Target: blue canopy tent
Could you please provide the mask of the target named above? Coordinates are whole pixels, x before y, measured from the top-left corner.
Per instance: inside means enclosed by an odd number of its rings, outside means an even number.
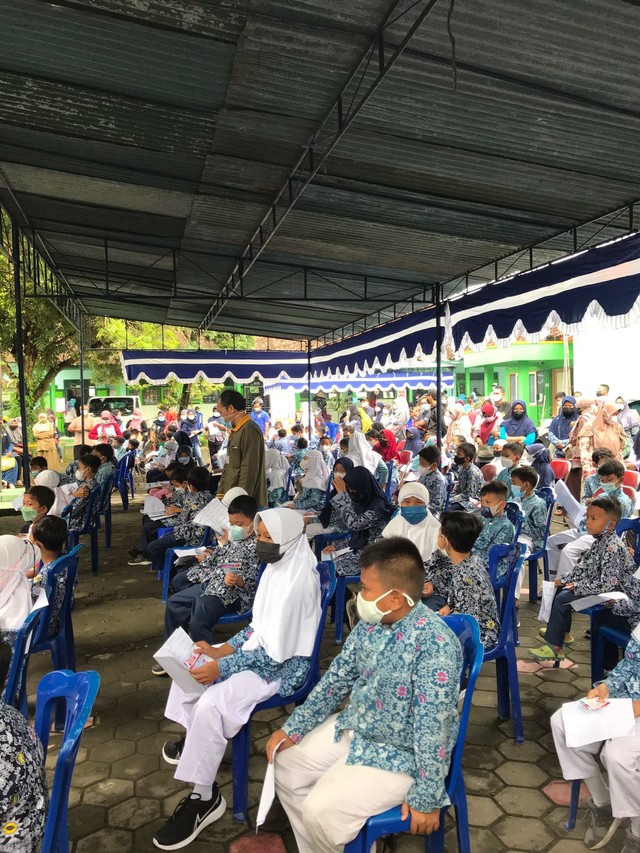
[[[405,389],[420,390],[436,385],[437,379],[437,374],[430,371],[410,374],[406,372],[382,373],[376,374],[372,373],[367,376],[337,379],[312,380],[310,389],[312,394],[322,392],[327,394],[331,393],[352,391],[356,392],[366,390],[386,393],[391,390]],[[266,394],[278,389],[289,389],[299,392],[307,389],[307,381],[281,380],[274,382],[265,382],[264,389]],[[450,392],[454,386],[454,375],[452,371],[448,370],[442,373],[442,385]]]

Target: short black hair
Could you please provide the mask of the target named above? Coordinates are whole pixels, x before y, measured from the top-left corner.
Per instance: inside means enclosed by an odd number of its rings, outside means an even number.
[[[185,470],[185,466],[181,465],[176,465],[174,466],[169,466],[165,471],[165,475],[170,482],[172,481],[182,483],[186,482],[188,479],[188,474]]]
[[[503,393],[504,395],[505,391],[505,390],[504,386],[498,385],[497,384],[494,388],[494,391],[499,391]]]
[[[597,467],[601,461],[605,459],[611,459],[615,458],[613,453],[610,449],[603,447],[595,448],[592,453],[592,460]]]
[[[48,469],[48,463],[46,458],[42,456],[33,456],[29,462],[30,468],[34,466],[44,469]]]
[[[109,444],[104,443],[93,446],[93,452],[98,453],[106,458],[108,462],[112,461],[114,456],[114,452],[113,447]]]
[[[246,399],[238,391],[231,389],[226,389],[219,395],[218,403],[226,407],[232,406],[237,411],[246,411]]]
[[[60,553],[62,550],[67,539],[67,525],[65,520],[57,516],[49,515],[43,517],[35,521],[31,528],[31,532],[33,539],[42,544],[46,550]]]
[[[140,441],[136,439],[131,438],[130,440],[129,438],[129,444],[131,448],[136,449],[140,446]]]
[[[250,495],[240,495],[232,500],[228,508],[228,514],[239,514],[253,521],[259,509],[257,501]]]
[[[339,443],[339,447],[348,449],[349,445],[349,439],[345,438],[342,438]]]
[[[23,493],[30,496],[37,501],[40,506],[45,506],[49,512],[55,503],[55,494],[51,488],[41,485],[34,485]]]
[[[507,450],[516,455],[520,457],[524,454],[525,446],[520,442],[508,442],[503,445],[502,450]]]
[[[419,451],[418,455],[430,464],[430,465],[436,463],[440,467],[441,457],[441,451],[439,447],[435,445],[428,445],[424,447]]]
[[[397,536],[381,539],[368,545],[361,551],[359,558],[359,566],[361,570],[372,568],[376,570],[384,584],[406,593],[416,602],[420,601],[424,584],[424,564],[420,553],[416,545],[407,538]]]
[[[599,476],[607,476],[614,475],[618,478],[624,477],[626,469],[623,463],[615,458],[607,459],[598,467],[597,472]]]
[[[511,476],[512,480],[516,479],[521,482],[528,483],[535,489],[539,481],[539,477],[535,469],[530,466],[519,466],[513,469]]]
[[[442,534],[448,541],[454,550],[460,553],[470,553],[483,527],[482,521],[477,514],[457,511],[447,511],[441,513],[440,519]]]
[[[509,488],[504,482],[495,479],[484,484],[480,490],[480,496],[488,494],[497,495],[501,499],[507,501],[509,496]]]
[[[124,443],[125,439],[124,436],[115,436],[113,439],[113,441],[119,443],[120,445]]]
[[[616,523],[622,518],[622,508],[620,503],[616,498],[609,495],[604,495],[593,499],[590,506],[600,508],[608,515],[615,519]]]
[[[287,436],[287,432],[286,429],[282,428],[280,429],[278,429],[278,433],[277,433],[279,438],[283,438]]]
[[[189,484],[195,487],[198,492],[202,492],[209,489],[210,479],[210,475],[207,468],[203,466],[198,466],[191,469],[186,479]]]
[[[291,427],[291,433],[294,434],[302,433],[303,429],[302,425],[298,423],[294,423]]]
[[[91,452],[92,448],[91,446],[85,444],[81,444],[79,447],[78,451],[79,457],[83,455],[89,454]]]
[[[554,399],[563,399],[567,396],[565,392],[563,391],[559,391],[554,395]]]
[[[330,445],[333,443],[331,437],[327,434],[323,435],[319,438],[319,443],[321,443],[324,441],[328,441]]]
[[[304,438],[301,438],[297,440],[297,446],[299,450],[302,450],[307,449],[308,445],[308,441]]]
[[[128,440],[131,436],[131,430],[127,429],[122,433],[124,439]]]
[[[466,457],[464,458],[469,458],[473,461],[475,459],[476,449],[474,445],[468,442],[462,442],[457,449]]]
[[[90,468],[93,473],[95,474],[100,466],[100,461],[96,455],[89,453],[79,457],[78,462],[81,462],[85,467]]]

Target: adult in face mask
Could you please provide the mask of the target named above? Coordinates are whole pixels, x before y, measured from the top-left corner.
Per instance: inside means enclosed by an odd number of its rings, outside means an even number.
[[[34,438],[36,442],[36,450],[37,454],[45,458],[49,467],[55,468],[57,461],[57,457],[55,441],[55,426],[49,421],[46,412],[41,412],[38,416],[38,420],[32,429]]]
[[[316,559],[307,542],[302,517],[293,510],[279,508],[260,512],[255,518],[257,559],[267,563],[255,596],[251,624],[216,649],[205,642],[196,643],[196,649],[212,659],[191,672],[194,679],[208,688],[201,694],[187,693],[173,682],[165,711],[166,717],[186,727],[185,737],[174,743],[166,743],[163,749],[165,760],[176,766],[175,778],[194,786],[171,819],[156,832],[155,843],[164,850],[182,847],[224,814],[226,807],[215,780],[229,739],[248,720],[256,704],[278,693],[289,694],[303,683],[307,675],[320,617],[320,585]]]
[[[246,411],[246,400],[238,391],[226,390],[221,393],[218,401],[217,408],[230,431],[227,449],[227,456],[218,487],[220,496],[234,486],[241,486],[257,500],[259,506],[267,506],[267,495],[265,465],[265,445],[263,433],[258,425],[252,421]]]
[[[575,397],[568,395],[562,398],[560,411],[552,420],[549,427],[549,437],[550,447],[554,452],[556,458],[564,458],[564,450],[568,442],[572,427],[578,416]]]
[[[198,425],[195,410],[190,409],[186,411],[181,412],[179,427],[180,432],[188,435],[194,458],[199,465],[204,465],[199,440],[199,436],[203,431]]]
[[[195,467],[195,463],[193,459],[191,446],[189,442],[189,445],[182,444],[177,447],[175,460],[180,467],[181,472],[185,474],[185,479],[189,472]]]
[[[83,418],[79,414],[68,426],[68,431],[74,436],[74,461],[86,452],[83,448],[86,446],[90,446],[94,443],[89,436],[93,429],[100,421],[89,413],[87,405],[83,406]],[[84,417],[84,434],[82,427],[82,421]]]
[[[498,413],[504,418],[510,417],[512,410],[511,404],[505,399],[505,390],[503,386],[494,386],[491,396],[491,399]]]
[[[342,516],[338,509],[332,505],[332,500],[338,493],[335,484],[335,480],[344,480],[347,473],[355,467],[353,462],[348,456],[342,456],[335,463],[332,474],[332,488],[329,495],[329,499],[322,511],[319,515],[318,520],[323,529],[322,532],[328,533],[333,532],[343,532],[347,529],[342,520]]]
[[[537,428],[527,413],[526,403],[520,399],[513,402],[511,416],[504,419],[500,427],[500,440],[512,442],[520,442],[527,446],[535,442],[537,437]]]
[[[382,533],[383,537],[403,536],[412,541],[418,549],[424,562],[430,559],[437,546],[437,540],[440,524],[430,512],[428,508],[430,499],[428,489],[423,485],[416,481],[407,483],[401,487],[398,497],[398,504],[400,510],[385,527]]]
[[[100,415],[100,419],[93,428],[89,434],[90,439],[95,442],[104,443],[117,436],[123,436],[120,427],[113,416],[108,410],[103,410]]]

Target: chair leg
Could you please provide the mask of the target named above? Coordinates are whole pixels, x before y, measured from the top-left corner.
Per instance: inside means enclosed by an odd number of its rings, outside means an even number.
[[[549,569],[548,550],[545,548],[543,555],[543,564],[544,580],[548,581],[550,576],[549,575]]]
[[[74,672],[76,671],[76,665],[75,642],[71,617],[69,613],[69,616],[65,632],[66,654],[67,668]]]
[[[568,831],[572,831],[575,827],[579,802],[580,789],[581,785],[581,780],[574,780],[571,782],[570,797],[569,812],[565,828]]]
[[[511,715],[509,688],[509,682],[508,663],[506,657],[500,657],[495,660],[496,670],[496,680],[497,694],[498,716],[503,720],[508,720]]]
[[[335,594],[335,644],[342,644],[343,640],[345,608],[346,588],[346,578],[338,576],[337,579]]]
[[[120,485],[119,489],[121,497],[123,507],[123,511],[128,511],[129,505],[128,488],[128,484],[125,478]]]
[[[456,829],[459,853],[471,853],[469,820],[466,793],[462,779],[459,783],[455,798]],[[442,824],[442,830],[444,836],[444,828]]]
[[[90,532],[91,558],[91,570],[93,575],[97,575],[99,566],[99,546],[97,529],[93,528]]]
[[[523,723],[517,665],[517,661],[514,649],[507,648],[508,683],[511,701],[511,706],[514,730],[514,739],[517,745],[524,742]]]
[[[248,792],[248,773],[250,742],[250,720],[240,730],[232,741],[232,778],[233,800],[233,819],[237,822],[246,823]]]
[[[531,603],[536,603],[538,599],[538,560],[528,560],[529,578],[529,598]]]
[[[111,533],[111,512],[110,507],[105,514],[105,549],[110,551],[112,538]]]

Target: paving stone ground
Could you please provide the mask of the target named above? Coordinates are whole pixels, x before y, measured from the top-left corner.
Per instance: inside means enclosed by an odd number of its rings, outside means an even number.
[[[96,669],[101,675],[101,688],[94,708],[94,725],[84,732],[70,796],[69,829],[73,853],[105,853],[153,850],[152,836],[186,791],[160,757],[161,745],[181,730],[162,716],[169,682],[151,675],[152,654],[162,642],[163,605],[160,600],[160,584],[146,567],[128,567],[126,551],[135,544],[140,524],[140,498],[123,514],[117,497],[114,501],[113,548],[108,552],[101,548],[99,575],[90,576],[88,546],[80,561],[78,598],[74,612],[78,669]],[[522,746],[515,746],[511,722],[497,719],[494,663],[485,665],[478,682],[464,756],[473,853],[501,853],[505,851],[547,851],[573,853],[584,850],[581,824],[572,834],[565,831],[567,787],[556,783],[561,779],[549,729],[549,717],[563,702],[581,696],[590,686],[588,641],[583,637],[588,622],[581,616],[575,620],[573,634],[578,638],[570,657],[574,665],[555,670],[529,662],[527,648],[537,644],[537,606],[530,605],[523,590],[519,656],[523,663],[520,681],[526,740]],[[265,768],[264,747],[269,735],[287,718],[285,710],[258,715],[253,719],[249,795],[249,826],[234,823],[230,811],[188,848],[195,853],[242,853],[296,850],[287,820],[277,801],[257,839],[253,827]],[[50,659],[44,654],[33,655],[29,677],[30,710],[32,714],[37,680],[51,668]],[[231,770],[229,751],[218,778],[227,802],[231,803]],[[325,629],[321,658],[325,668],[337,651],[329,624]],[[21,524],[15,513],[0,512],[1,532],[16,532]],[[398,842],[398,851],[423,850],[422,841],[405,835]],[[447,815],[447,851],[457,851],[453,819]],[[59,736],[52,737],[48,763],[52,765],[59,747]],[[620,832],[606,850],[620,852],[623,842]]]

